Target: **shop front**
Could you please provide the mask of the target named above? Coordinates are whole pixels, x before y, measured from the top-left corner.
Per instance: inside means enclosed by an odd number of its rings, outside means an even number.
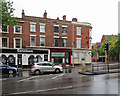
[[[71,49],[61,49],[53,48],[51,49],[50,50],[50,61],[56,64],[60,64],[64,66],[69,65],[67,66],[71,66]]]
[[[0,59],[2,63],[7,65],[20,67],[27,66],[31,67],[34,63],[42,61],[47,61],[51,60],[49,58],[50,53],[49,49],[29,49],[23,48],[25,49],[0,49],[0,51],[3,53],[0,53],[0,58],[2,59]]]

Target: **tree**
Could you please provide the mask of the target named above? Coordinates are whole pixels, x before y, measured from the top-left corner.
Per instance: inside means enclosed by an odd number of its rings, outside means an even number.
[[[11,1],[7,2],[4,0],[3,0],[0,2],[0,6],[1,10],[0,13],[0,17],[3,17],[1,18],[2,20],[2,26],[6,25],[4,26],[9,25],[15,25],[20,21],[14,18],[16,17],[12,17],[14,16],[13,11],[16,9],[12,8],[13,2],[9,2]]]
[[[97,54],[97,50],[96,49],[92,49],[92,57],[96,55]]]
[[[118,37],[117,36],[113,36],[115,37],[108,38],[105,40],[104,41],[101,45],[100,52],[101,55],[105,55],[105,43],[108,42],[109,42],[109,55],[114,55],[118,54],[118,50],[116,50],[119,44],[118,43]]]

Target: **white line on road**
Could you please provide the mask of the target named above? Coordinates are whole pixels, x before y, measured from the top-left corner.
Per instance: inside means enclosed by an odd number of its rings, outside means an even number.
[[[59,87],[48,89],[41,90],[31,91],[20,92],[8,94],[5,95],[12,95],[23,94],[31,93],[35,92],[33,93],[40,92],[52,91],[59,90],[70,89],[74,87],[72,86],[68,86],[64,87]]]
[[[0,79],[0,81],[5,80],[7,80],[7,78],[3,78],[5,79]]]
[[[52,78],[53,79],[60,77],[66,74],[61,74],[59,75],[58,75]]]

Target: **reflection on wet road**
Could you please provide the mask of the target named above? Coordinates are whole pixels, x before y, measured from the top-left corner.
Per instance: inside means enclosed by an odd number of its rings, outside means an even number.
[[[118,94],[118,73],[111,74],[99,75],[92,75],[90,76],[82,75],[75,73],[65,74],[67,73],[63,73],[59,74],[51,74],[41,75],[25,77],[11,78],[9,78],[5,80],[4,79],[2,83],[3,85],[3,90],[2,90],[4,95],[7,94],[5,95],[12,94],[10,95],[17,94]]]

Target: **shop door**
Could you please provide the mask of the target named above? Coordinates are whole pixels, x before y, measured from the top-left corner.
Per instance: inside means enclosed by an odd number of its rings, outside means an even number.
[[[20,67],[22,67],[22,54],[18,54],[17,65],[18,69]]]

